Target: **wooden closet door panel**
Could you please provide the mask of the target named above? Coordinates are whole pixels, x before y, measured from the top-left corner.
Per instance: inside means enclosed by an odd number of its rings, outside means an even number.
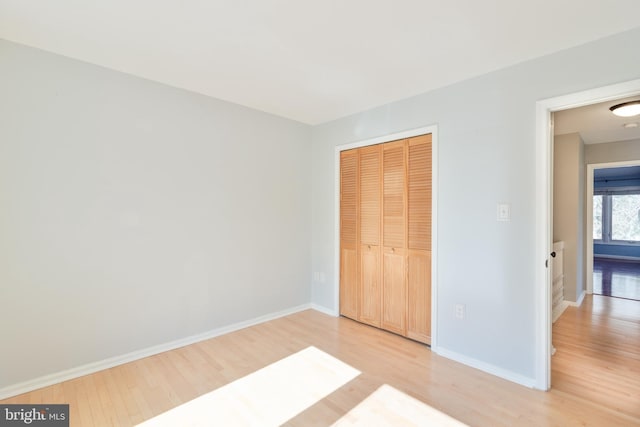
[[[406,152],[407,140],[402,140],[389,143],[383,145],[383,249],[382,274],[383,278],[382,287],[382,328],[402,335],[406,335],[406,279],[405,275],[406,237],[407,230],[406,219]]]
[[[406,241],[406,182],[405,159],[405,140],[388,143],[383,145],[383,246],[389,248],[404,248]]]
[[[432,195],[432,159],[431,134],[409,139],[408,151],[408,249],[431,250]]]
[[[360,321],[377,327],[381,327],[381,292],[382,292],[380,280],[380,246],[363,246],[360,252],[361,256],[361,284],[360,307]]]
[[[361,245],[380,245],[381,217],[381,145],[375,145],[359,149],[359,173],[360,207],[359,215],[360,225],[360,241]]]
[[[357,252],[355,249],[341,248],[340,271],[340,314],[347,317],[357,320],[358,318],[359,297],[358,286],[358,261]]]
[[[358,198],[358,153],[355,149],[341,152],[340,171],[340,238],[342,243],[355,245],[357,241]]]
[[[399,249],[389,249],[385,248],[383,252],[383,274],[382,328],[402,335],[406,335],[406,308],[407,298],[405,274],[405,255],[403,250]]]
[[[359,320],[365,323],[380,327],[381,315],[380,241],[381,219],[381,145],[375,145],[359,149],[359,218],[360,240],[360,305]]]
[[[428,344],[430,344],[431,328],[431,251],[409,251],[407,258],[407,336],[415,340]]]
[[[423,135],[409,140],[408,144],[407,165],[408,245],[407,268],[407,337],[430,344],[431,326],[431,246],[432,198],[432,142],[431,135]]]
[[[358,156],[357,150],[350,150],[341,152],[340,171],[340,287],[340,314],[354,319],[358,318],[359,301],[358,246]]]

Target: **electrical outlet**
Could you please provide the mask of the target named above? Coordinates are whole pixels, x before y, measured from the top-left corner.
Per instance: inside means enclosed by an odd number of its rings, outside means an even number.
[[[464,319],[465,315],[465,305],[461,304],[456,304],[455,307],[455,317],[458,319]]]

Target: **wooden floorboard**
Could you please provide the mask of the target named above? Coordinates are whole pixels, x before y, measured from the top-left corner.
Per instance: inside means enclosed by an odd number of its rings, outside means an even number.
[[[624,260],[595,257],[593,261],[593,293],[599,295],[630,299],[636,300],[640,300],[640,263],[635,260]]]
[[[436,355],[426,346],[344,318],[334,318],[312,310],[302,312],[215,338],[8,399],[0,403],[70,403],[72,426],[124,426],[135,425],[313,345],[355,368],[362,374],[286,422],[292,426],[325,426],[337,421],[385,383],[466,424],[476,426],[625,426],[640,425],[640,302],[589,295],[580,308],[569,307],[553,327],[556,354],[552,359],[552,391],[546,392],[536,391],[487,374]]]
[[[637,419],[640,426],[640,301],[596,295],[587,296],[579,308],[569,307],[553,327],[554,344],[557,351],[552,360],[552,390],[563,392],[584,400],[594,405],[601,405],[612,410]]]

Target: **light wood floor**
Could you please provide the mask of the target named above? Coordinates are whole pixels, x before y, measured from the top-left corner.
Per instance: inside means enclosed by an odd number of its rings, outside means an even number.
[[[586,296],[580,308],[569,307],[553,326],[553,341],[557,351],[552,358],[552,388],[556,391],[569,394],[589,402],[593,405],[601,405],[635,418],[640,426],[640,301],[596,295]]]
[[[575,426],[579,425],[612,426],[640,426],[640,302],[621,300],[610,301],[607,297],[588,296],[580,308],[569,307],[554,326],[553,389],[547,393],[523,387],[435,355],[424,345],[342,318],[335,318],[309,310],[186,347],[130,363],[9,399],[0,403],[70,403],[72,426],[134,425],[233,381],[309,346],[314,346],[361,371],[361,375],[287,422],[288,426],[323,426],[332,424],[384,384],[394,387],[469,425],[476,426]]]

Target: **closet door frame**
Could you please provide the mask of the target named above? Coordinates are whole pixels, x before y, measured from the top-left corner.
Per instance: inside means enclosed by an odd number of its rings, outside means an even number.
[[[339,316],[340,298],[340,155],[342,151],[409,138],[426,134],[432,134],[432,218],[431,231],[432,235],[431,250],[431,350],[437,352],[438,344],[437,323],[438,303],[437,292],[438,288],[437,271],[437,211],[438,189],[438,170],[437,165],[438,131],[437,124],[386,135],[376,138],[353,142],[335,147],[334,166],[334,191],[335,207],[334,222],[335,226],[334,235],[334,307],[333,311],[334,315]]]

